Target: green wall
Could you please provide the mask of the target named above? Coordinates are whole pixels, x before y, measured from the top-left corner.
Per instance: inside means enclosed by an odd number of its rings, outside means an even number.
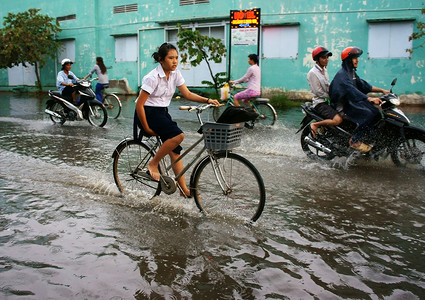
[[[415,29],[418,21],[425,22],[420,10],[424,5],[422,0],[403,1],[387,0],[352,1],[343,0],[339,1],[320,0],[316,1],[250,1],[210,0],[209,4],[179,6],[179,1],[160,0],[134,1],[111,0],[107,1],[93,0],[57,1],[53,4],[46,0],[18,0],[11,2],[2,1],[1,18],[9,12],[19,12],[33,7],[42,9],[41,13],[55,17],[76,14],[76,19],[61,22],[62,31],[57,38],[64,39],[75,39],[76,57],[72,70],[81,77],[87,74],[95,62],[95,56],[103,56],[111,79],[127,79],[132,90],[137,91],[140,79],[154,67],[151,55],[164,40],[164,25],[174,26],[178,23],[198,22],[199,24],[225,21],[229,34],[229,10],[261,8],[261,22],[263,26],[299,25],[299,35],[298,56],[294,59],[261,59],[263,88],[276,88],[288,90],[307,90],[306,74],[313,65],[311,58],[311,50],[316,46],[325,44],[334,54],[329,63],[329,72],[331,79],[340,67],[340,53],[346,46],[355,45],[365,50],[358,69],[359,75],[374,85],[387,87],[394,76],[399,78],[396,89],[398,93],[425,93],[423,68],[425,63],[425,48],[416,48],[410,59],[369,59],[367,54],[369,20],[414,20]],[[139,62],[115,62],[115,49],[114,36],[139,35]],[[232,47],[231,60],[231,78],[236,79],[243,75],[248,67],[247,55],[256,51],[254,46]],[[53,60],[40,72],[45,89],[54,88],[56,73],[61,67]],[[138,3],[138,12],[113,14],[113,7]],[[0,70],[0,89],[8,89],[8,77],[7,70]],[[424,41],[413,41],[414,48]]]

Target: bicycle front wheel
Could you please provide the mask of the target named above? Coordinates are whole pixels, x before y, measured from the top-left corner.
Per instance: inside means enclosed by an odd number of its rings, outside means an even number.
[[[113,164],[113,174],[115,182],[120,192],[125,193],[141,192],[146,198],[150,199],[155,196],[160,194],[161,190],[159,183],[142,175],[146,174],[148,162],[152,159],[153,154],[149,147],[139,141],[133,140],[125,140],[116,147],[113,156],[114,157]]]
[[[104,99],[103,103],[108,113],[108,117],[116,119],[117,118],[118,118],[121,112],[121,103],[118,97],[114,94],[107,94]]]
[[[274,108],[268,103],[255,103],[256,108],[259,115],[255,121],[255,122],[263,125],[268,126],[274,125],[277,119],[277,114]]]
[[[264,208],[266,195],[263,179],[257,169],[248,160],[241,156],[233,153],[221,152],[212,156],[208,156],[201,160],[195,168],[191,183],[191,188],[197,207],[205,214],[216,216],[220,216],[231,217],[237,219],[241,219],[246,222],[255,222],[260,216]]]

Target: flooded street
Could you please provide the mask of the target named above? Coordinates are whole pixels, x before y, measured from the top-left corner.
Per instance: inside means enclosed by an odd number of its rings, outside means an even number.
[[[228,218],[206,217],[200,214],[193,200],[181,198],[178,194],[160,196],[150,200],[131,195],[122,196],[115,185],[112,173],[112,152],[123,138],[131,136],[135,97],[124,98],[122,115],[116,120],[109,120],[104,128],[94,128],[86,120],[54,125],[44,112],[46,98],[0,93],[0,299],[361,299],[425,299],[425,176],[423,172],[396,168],[389,159],[381,161],[360,161],[348,166],[341,160],[329,164],[312,161],[302,152],[297,131],[302,116],[301,109],[278,111],[279,121],[273,128],[245,129],[241,146],[234,151],[246,157],[257,167],[264,179],[267,194],[265,210],[257,223],[250,227]],[[184,102],[172,102],[170,113],[185,133],[184,148],[196,141],[198,125],[195,114],[177,110]],[[403,109],[417,127],[425,128],[425,109]]]

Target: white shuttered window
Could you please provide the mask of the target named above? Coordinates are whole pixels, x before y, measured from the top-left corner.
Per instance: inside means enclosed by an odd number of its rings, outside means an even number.
[[[135,35],[133,36],[115,37],[115,61],[118,62],[133,61],[137,61],[138,55],[137,40],[137,36]]]
[[[412,48],[412,41],[409,41],[409,37],[413,32],[413,22],[409,21],[407,22],[395,22],[373,23],[369,23],[369,29],[368,50],[369,58],[409,58],[411,54],[405,50]]]
[[[299,26],[280,26],[276,27],[263,27],[263,54],[264,58],[296,59],[298,55]]]

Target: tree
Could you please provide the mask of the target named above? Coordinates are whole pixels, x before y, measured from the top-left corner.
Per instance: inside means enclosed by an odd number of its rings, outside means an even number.
[[[203,84],[209,84],[213,86],[218,94],[218,90],[221,86],[225,79],[219,77],[225,75],[225,73],[221,72],[214,75],[211,68],[210,61],[213,61],[219,64],[226,55],[226,50],[225,46],[221,40],[212,37],[204,36],[197,30],[183,29],[181,25],[178,25],[179,31],[177,35],[179,39],[177,43],[180,51],[181,60],[184,64],[189,60],[191,65],[195,67],[203,61],[205,61],[208,67],[213,82],[206,81],[202,81]]]
[[[7,16],[4,17],[3,28],[0,29],[0,68],[6,68],[16,66],[20,64],[26,67],[28,64],[34,66],[37,79],[37,88],[41,91],[42,87],[40,79],[39,69],[45,65],[49,57],[54,58],[60,45],[54,36],[61,31],[58,21],[46,15],[38,14],[40,10],[32,8],[27,11],[14,14],[9,12]]]
[[[416,40],[422,38],[424,35],[425,37],[425,23],[424,23],[420,21],[417,24],[417,29],[420,31],[412,33],[411,37],[410,35],[409,37],[409,41],[414,40]],[[425,8],[422,8],[421,11],[422,14],[425,14]],[[413,53],[413,49],[407,49],[408,52]],[[422,44],[417,47],[421,47],[423,46],[423,42]]]

